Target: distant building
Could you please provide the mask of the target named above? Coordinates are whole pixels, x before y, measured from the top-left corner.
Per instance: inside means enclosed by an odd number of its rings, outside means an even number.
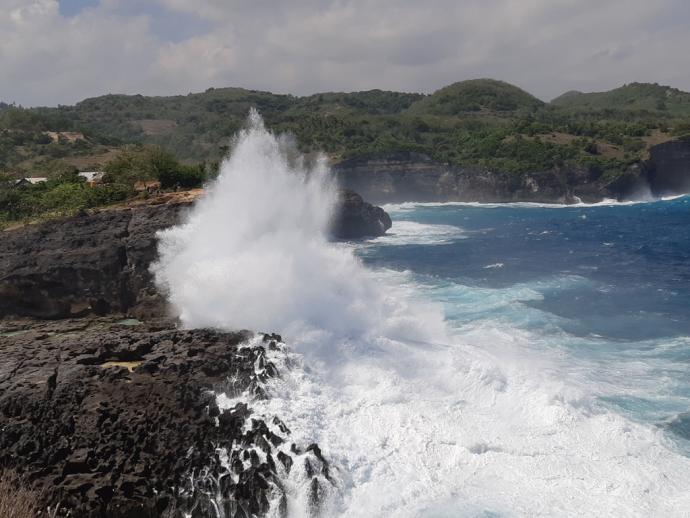
[[[46,182],[48,178],[42,177],[26,177],[14,181],[14,187],[19,187],[38,184]]]
[[[87,171],[85,172],[79,172],[78,175],[85,179],[86,183],[92,187],[102,182],[105,172],[97,171]]]

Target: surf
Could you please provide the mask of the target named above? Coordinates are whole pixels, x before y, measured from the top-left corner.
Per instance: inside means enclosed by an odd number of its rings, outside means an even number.
[[[328,242],[326,230],[332,214],[335,188],[324,157],[310,163],[296,151],[290,140],[268,132],[257,112],[251,112],[246,128],[238,135],[217,179],[183,224],[160,234],[160,261],[153,267],[157,283],[168,295],[173,310],[185,327],[247,328],[281,332],[287,344],[268,353],[281,375],[265,385],[270,398],[251,402],[255,413],[268,419],[278,415],[292,431],[293,440],[303,444],[318,443],[331,468],[331,483],[319,511],[322,516],[640,516],[677,516],[690,505],[690,459],[680,455],[659,429],[635,422],[604,407],[569,371],[568,358],[539,346],[536,335],[505,322],[482,319],[459,326],[448,322],[446,304],[429,296],[435,290],[411,272],[365,266],[353,247]],[[309,481],[296,471],[284,474],[289,516],[313,516],[308,497]],[[408,244],[438,244],[461,237],[462,231],[441,226],[428,240],[415,235],[430,229],[408,224],[400,237]],[[235,401],[219,393],[219,406],[229,408]],[[540,297],[538,292],[526,288],[514,297]],[[446,287],[451,296],[466,288],[456,283]],[[489,291],[493,305],[511,304]]]

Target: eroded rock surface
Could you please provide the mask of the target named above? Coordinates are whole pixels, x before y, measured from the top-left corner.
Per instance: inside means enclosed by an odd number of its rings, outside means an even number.
[[[0,250],[0,317],[8,315],[28,316],[40,318],[67,318],[88,314],[131,313],[139,317],[161,315],[162,301],[153,288],[148,267],[156,256],[156,232],[177,222],[189,203],[172,203],[96,212],[24,227],[2,233],[2,246]]]
[[[0,464],[19,470],[37,490],[43,490],[44,506],[58,504],[74,518],[89,517],[136,518],[185,516],[215,518],[221,508],[227,517],[263,516],[272,504],[287,513],[287,503],[280,476],[295,468],[297,454],[311,458],[310,467],[326,463],[317,445],[276,448],[290,440],[290,432],[277,415],[265,420],[252,413],[251,400],[267,397],[263,384],[278,371],[266,357],[266,349],[280,347],[280,337],[266,334],[258,345],[248,346],[249,332],[227,333],[209,330],[177,330],[168,321],[129,326],[102,319],[0,324]],[[214,390],[240,399],[232,408],[222,410],[217,406]],[[314,475],[315,495],[317,507],[319,480]]]

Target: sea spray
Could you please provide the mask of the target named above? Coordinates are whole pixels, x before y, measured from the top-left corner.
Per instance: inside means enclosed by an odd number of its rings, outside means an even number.
[[[195,207],[186,223],[159,233],[159,260],[153,267],[157,284],[166,294],[185,327],[249,328],[259,330],[274,330],[294,336],[309,331],[326,331],[342,337],[357,337],[388,325],[394,318],[407,337],[419,338],[415,330],[404,327],[407,318],[394,294],[378,288],[370,272],[361,266],[351,247],[329,243],[327,235],[336,200],[336,187],[323,156],[317,157],[311,164],[299,154],[290,139],[274,135],[266,129],[259,114],[252,109],[245,128],[236,136],[231,154],[221,165],[219,177]],[[436,325],[442,325],[442,314],[435,312]]]
[[[318,443],[330,465],[334,489],[320,507],[324,516],[602,516],[679,516],[690,504],[690,462],[663,444],[662,431],[635,424],[598,406],[582,387],[569,385],[560,357],[539,356],[530,334],[496,322],[462,328],[455,337],[447,331],[440,307],[421,298],[414,278],[406,272],[365,269],[348,246],[329,243],[325,236],[334,201],[334,187],[323,159],[308,167],[286,140],[267,132],[256,112],[251,114],[247,128],[238,135],[231,156],[222,164],[220,176],[183,225],[160,234],[160,261],[154,269],[157,282],[167,290],[172,304],[186,327],[249,328],[282,332],[293,350],[270,352],[282,375],[266,383],[270,398],[251,403],[256,416],[280,416],[292,431],[291,440],[300,444]],[[296,469],[285,479],[289,516],[309,516],[308,481]],[[219,396],[221,408],[235,404]]]
[[[187,223],[162,233],[160,241],[160,262],[154,267],[157,283],[168,292],[170,301],[187,327],[212,326],[230,328],[280,329],[297,319],[308,321],[324,317],[324,298],[336,297],[346,286],[338,279],[346,277],[353,264],[328,248],[322,247],[335,196],[334,186],[327,177],[324,157],[319,157],[311,167],[306,167],[303,158],[288,159],[289,143],[267,131],[258,113],[252,110],[246,127],[236,137],[231,155],[222,163],[219,177],[196,206]],[[320,278],[324,261],[340,271],[329,278]]]

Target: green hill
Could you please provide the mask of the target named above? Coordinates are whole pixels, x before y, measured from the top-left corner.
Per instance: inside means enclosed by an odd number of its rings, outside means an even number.
[[[0,222],[71,212],[133,196],[140,179],[159,179],[163,186],[197,186],[217,170],[218,161],[225,155],[251,107],[258,108],[271,130],[292,134],[302,152],[327,152],[333,161],[409,151],[426,154],[435,161],[474,169],[510,173],[517,175],[566,167],[588,170],[603,181],[613,180],[632,164],[647,157],[651,146],[674,138],[690,136],[690,94],[668,87],[635,83],[608,92],[594,93],[569,92],[547,104],[517,87],[501,81],[482,79],[454,83],[430,95],[374,90],[348,93],[330,92],[301,97],[237,88],[211,88],[204,92],[174,96],[108,95],[87,99],[73,106],[27,109],[0,103]],[[77,175],[77,170],[107,170],[109,179],[100,189],[88,190]],[[11,189],[11,180],[24,176],[49,177],[49,182],[22,189]]]
[[[479,79],[459,82],[445,87],[435,92],[431,95],[415,103],[410,109],[411,113],[441,116],[450,116],[470,112],[515,112],[519,110],[527,112],[533,111],[541,107],[544,103],[530,94],[513,85],[500,81],[488,79]]]
[[[551,101],[551,105],[563,108],[594,111],[613,110],[651,112],[674,115],[690,115],[690,94],[674,88],[657,84],[641,83],[632,83],[610,91],[590,93],[569,92]]]
[[[650,146],[671,138],[690,134],[690,94],[657,85],[630,84],[610,92],[586,94],[572,91],[547,104],[519,88],[501,81],[481,79],[454,83],[430,95],[375,90],[348,93],[330,92],[301,97],[239,88],[212,88],[200,93],[162,97],[134,95],[108,95],[87,99],[73,106],[28,109],[0,104],[0,174],[48,176],[68,165],[84,170],[101,168],[128,145],[157,145],[171,151],[185,164],[214,163],[224,156],[236,131],[241,128],[251,106],[259,109],[271,130],[293,134],[302,152],[324,151],[336,160],[402,151],[421,152],[440,162],[510,172],[517,174],[572,164],[582,167],[594,167],[615,176],[633,162],[645,157]]]

